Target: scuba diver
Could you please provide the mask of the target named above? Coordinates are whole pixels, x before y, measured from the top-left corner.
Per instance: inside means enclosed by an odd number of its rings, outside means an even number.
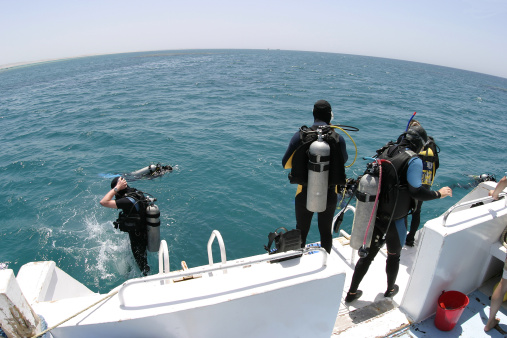
[[[395,284],[399,268],[400,256],[407,232],[406,217],[413,206],[411,202],[415,199],[421,201],[425,201],[452,196],[452,190],[448,187],[444,187],[437,191],[433,191],[423,186],[421,181],[423,165],[417,154],[423,149],[428,140],[426,132],[421,126],[414,126],[409,128],[402,138],[399,144],[390,143],[377,151],[378,158],[381,162],[382,171],[377,211],[373,229],[371,245],[361,257],[356,264],[350,287],[344,302],[351,302],[361,297],[362,291],[358,289],[360,283],[367,272],[371,263],[385,242],[387,249],[386,271],[387,277],[387,289],[383,297],[392,297],[398,293],[399,287]]]
[[[169,165],[163,165],[158,163],[156,164],[151,164],[138,170],[128,173],[118,174],[120,173],[103,173],[99,174],[100,177],[107,178],[113,178],[122,176],[132,182],[137,180],[145,178],[150,179],[156,178],[164,175],[164,174],[172,172],[174,168]]]
[[[431,136],[428,136],[428,140],[422,151],[418,155],[421,159],[423,164],[422,185],[427,188],[431,189],[437,170],[439,167],[439,155],[440,149]],[[413,247],[415,243],[415,236],[420,224],[422,201],[415,200],[416,206],[412,213],[409,233],[408,233],[405,244],[408,246]],[[420,126],[420,123],[416,120],[412,120],[409,126]]]
[[[105,207],[122,210],[117,221],[113,223],[115,228],[128,233],[132,252],[136,262],[143,275],[147,276],[150,270],[147,260],[147,255],[146,251],[148,243],[148,228],[146,222],[146,207],[143,202],[143,193],[127,185],[127,181],[122,177],[115,177],[111,182],[111,190],[101,199],[100,204]]]
[[[318,226],[320,234],[321,245],[329,254],[332,246],[332,235],[331,228],[334,214],[337,204],[337,185],[344,185],[346,177],[344,164],[348,158],[345,141],[330,125],[333,115],[331,105],[326,100],[318,100],[314,105],[313,111],[314,123],[310,128],[303,126],[291,139],[282,161],[283,169],[292,169],[289,178],[290,182],[298,185],[295,200],[296,228],[301,231],[301,245],[304,249],[314,212],[318,212]]]
[[[159,163],[155,164],[157,165],[152,164],[148,166],[133,172],[129,174],[136,178],[143,177],[147,177],[151,178],[161,176],[168,172],[170,172],[174,169],[169,165],[164,166]]]

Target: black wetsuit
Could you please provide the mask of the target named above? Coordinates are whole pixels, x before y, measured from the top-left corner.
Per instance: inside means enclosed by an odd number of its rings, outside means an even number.
[[[433,181],[435,177],[436,171],[439,167],[438,147],[435,142],[433,138],[429,136],[430,141],[428,144],[419,155],[419,156],[423,162],[423,172],[426,176],[423,175],[423,186],[429,189],[431,188]],[[410,230],[407,236],[406,241],[407,245],[414,246],[414,241],[415,235],[420,226],[421,208],[424,201],[417,201],[416,207],[412,214],[411,221]],[[427,149],[431,149],[433,156],[426,156]]]
[[[147,230],[145,227],[144,230],[136,230],[128,232],[130,240],[131,248],[133,255],[138,266],[143,274],[146,275],[150,270],[147,261],[147,255],[146,251],[147,245]],[[130,214],[137,214],[138,212],[136,208],[139,205],[134,206],[134,199],[127,197],[123,197],[116,200],[117,208],[122,210],[126,215]]]
[[[337,197],[336,186],[328,186],[327,203],[326,210],[318,213],[318,226],[320,234],[321,245],[329,254],[332,246],[332,234],[331,227],[337,203]],[[307,197],[307,187],[299,185],[297,191],[295,200],[296,228],[300,229],[302,238],[302,247],[306,246],[306,240],[311,224],[311,222],[314,212],[309,211],[306,207]],[[292,168],[287,163],[297,148],[301,145],[300,135],[299,131],[294,134],[291,140],[282,161],[282,165],[286,169]],[[344,164],[348,158],[345,141],[341,135],[339,135],[339,141]],[[317,126],[325,126],[327,123],[317,120],[312,127]]]
[[[400,146],[396,155],[389,159],[396,166],[396,171],[393,170],[389,173],[383,173],[382,190],[388,190],[384,187],[392,186],[397,183],[396,176],[389,175],[395,172],[397,173],[400,185],[400,189],[398,189],[397,198],[390,197],[390,202],[386,202],[381,199],[385,198],[381,192],[377,216],[375,223],[371,245],[367,256],[359,259],[356,265],[350,286],[349,293],[356,293],[360,283],[367,272],[370,265],[385,242],[388,253],[386,263],[387,285],[387,290],[393,290],[399,269],[400,254],[406,238],[406,217],[410,210],[412,198],[417,200],[424,201],[440,198],[440,193],[429,189],[422,186],[421,182],[422,168],[422,161],[415,153],[409,154],[404,148]],[[383,165],[382,168],[389,168],[389,164]],[[394,216],[389,226],[389,221],[392,215]],[[386,232],[385,240],[382,238]]]

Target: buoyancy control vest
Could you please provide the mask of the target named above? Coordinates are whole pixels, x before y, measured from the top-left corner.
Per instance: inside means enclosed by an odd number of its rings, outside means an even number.
[[[142,191],[129,187],[128,190],[122,198],[127,198],[133,203],[129,210],[122,210],[119,214],[118,219],[114,222],[115,228],[125,232],[136,231],[146,231],[146,209],[149,203],[147,198]]]
[[[318,139],[318,135],[316,131],[320,127],[322,130],[322,138],[330,146],[329,173],[328,186],[331,187],[337,185],[345,185],[346,179],[345,169],[341,145],[340,146],[339,135],[334,129],[329,126],[311,126],[313,127],[301,126],[299,133],[301,143],[292,155],[292,169],[288,177],[291,184],[299,184],[305,186],[308,184],[309,149],[311,144]]]
[[[423,185],[430,187],[433,183],[435,177],[436,171],[439,166],[439,161],[438,154],[439,150],[433,139],[434,138],[429,137],[429,142],[425,147],[418,155],[421,159],[423,163],[423,172],[421,180]]]
[[[132,205],[129,211],[122,210],[119,214],[118,219],[114,222],[115,228],[125,232],[147,232],[147,249],[151,252],[155,252],[159,250],[160,242],[160,213],[158,208],[155,204],[156,198],[151,197],[139,190],[129,187],[124,196],[132,201]]]
[[[382,174],[381,189],[379,199],[379,204],[377,210],[377,219],[381,219],[385,224],[390,220],[397,220],[407,216],[414,205],[413,200],[409,194],[407,176],[408,164],[410,159],[417,156],[415,152],[395,144],[391,144],[377,158],[387,160],[391,163],[382,163]]]

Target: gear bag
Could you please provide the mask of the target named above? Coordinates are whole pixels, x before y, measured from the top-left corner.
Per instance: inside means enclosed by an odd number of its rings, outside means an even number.
[[[289,231],[284,227],[280,227],[273,232],[269,233],[268,238],[268,244],[263,247],[271,254],[279,253],[284,252],[291,250],[297,250],[301,249],[301,233],[299,229],[294,229]],[[275,243],[275,247],[272,250],[271,247],[273,242]]]

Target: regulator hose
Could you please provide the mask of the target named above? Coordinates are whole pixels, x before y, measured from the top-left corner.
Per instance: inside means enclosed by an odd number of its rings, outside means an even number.
[[[359,131],[359,129],[355,127],[343,125],[330,125],[331,128],[338,129],[344,132],[351,140],[355,147],[355,154],[353,162],[349,165],[345,166],[345,168],[348,168],[352,166],[355,162],[357,158],[358,152],[357,146],[354,140],[346,130],[355,132]]]

